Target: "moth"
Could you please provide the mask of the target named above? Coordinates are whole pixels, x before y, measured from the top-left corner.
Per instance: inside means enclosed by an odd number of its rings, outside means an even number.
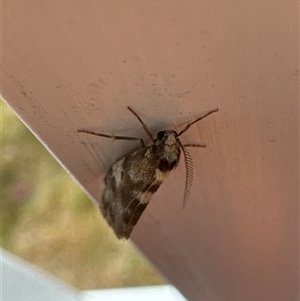
[[[135,137],[109,135],[83,129],[76,130],[81,133],[86,133],[116,140],[134,140],[139,141],[141,147],[134,151],[129,153],[116,161],[109,169],[100,188],[99,205],[101,212],[119,239],[123,238],[128,239],[131,233],[149,202],[152,196],[158,189],[164,180],[174,168],[178,165],[182,151],[184,156],[186,171],[185,187],[183,199],[183,208],[187,204],[193,180],[193,166],[192,159],[186,147],[206,147],[206,144],[182,144],[179,137],[189,129],[194,124],[209,115],[218,111],[218,108],[214,108],[201,114],[201,116],[190,122],[178,133],[173,130],[163,130],[158,132],[155,140],[148,128],[137,113],[132,108],[128,106],[128,110],[136,117],[141,124],[151,142],[151,145],[146,146],[143,139]]]

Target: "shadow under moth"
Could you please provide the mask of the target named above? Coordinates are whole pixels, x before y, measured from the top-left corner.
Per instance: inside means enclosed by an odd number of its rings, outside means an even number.
[[[103,215],[119,239],[123,238],[128,239],[133,229],[149,202],[152,196],[158,189],[164,180],[168,175],[179,163],[180,155],[182,150],[184,156],[186,172],[186,177],[183,201],[184,208],[188,200],[193,180],[193,166],[192,159],[186,147],[205,147],[205,144],[182,144],[179,137],[191,127],[195,123],[213,113],[218,111],[218,108],[214,108],[208,111],[202,113],[200,117],[190,122],[178,133],[173,130],[165,130],[159,131],[155,139],[153,137],[148,128],[136,112],[132,108],[128,106],[128,110],[135,116],[142,125],[147,135],[151,141],[151,145],[146,146],[142,138],[109,135],[83,129],[78,129],[78,132],[91,134],[116,140],[138,140],[141,148],[129,153],[118,160],[111,166],[106,175],[100,189],[100,196],[99,205]]]

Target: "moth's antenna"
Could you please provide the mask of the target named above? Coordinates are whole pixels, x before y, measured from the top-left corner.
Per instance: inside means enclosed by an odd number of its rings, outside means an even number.
[[[214,108],[208,111],[203,113],[202,116],[201,116],[195,120],[191,122],[190,122],[178,133],[177,137],[178,137],[186,131],[195,123],[201,120],[211,114],[218,111],[218,108]]]
[[[183,207],[184,209],[188,201],[192,185],[193,181],[193,165],[192,158],[190,154],[186,148],[184,148],[184,147],[178,139],[180,147],[182,150],[184,155],[186,174],[185,189],[184,194]]]
[[[130,112],[138,119],[141,124],[142,124],[143,128],[152,142],[154,142],[154,141],[153,137],[151,133],[146,125],[135,111],[129,106],[127,107]]]

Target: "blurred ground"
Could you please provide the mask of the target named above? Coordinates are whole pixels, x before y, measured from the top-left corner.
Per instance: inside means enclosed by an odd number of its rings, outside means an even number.
[[[51,273],[79,289],[160,284],[166,282],[138,252],[129,242],[117,240],[106,224],[100,213],[74,180],[56,161],[18,118],[12,110],[1,100],[2,117],[1,136],[2,157],[1,162],[1,182],[2,188],[1,205],[1,244],[3,248]]]

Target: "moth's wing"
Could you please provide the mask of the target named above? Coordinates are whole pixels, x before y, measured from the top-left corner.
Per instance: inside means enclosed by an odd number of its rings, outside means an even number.
[[[159,188],[161,181],[157,181],[156,168],[157,162],[153,156],[153,152],[151,150],[151,146],[139,149],[125,156],[112,165],[107,174],[102,185],[100,193],[101,193],[100,208],[104,216],[115,232],[118,238],[129,238],[134,226],[147,206],[153,193]]]

